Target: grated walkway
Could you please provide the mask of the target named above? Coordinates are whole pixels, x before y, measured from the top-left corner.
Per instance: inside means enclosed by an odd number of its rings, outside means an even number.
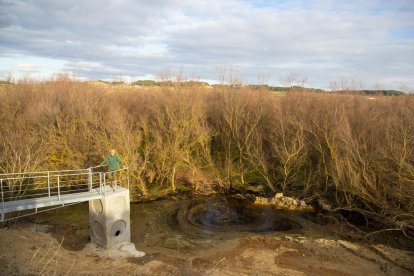
[[[114,189],[106,185],[106,188],[102,188],[102,192],[100,188],[91,189],[93,191],[73,193],[57,196],[44,197],[28,199],[6,202],[5,201],[2,210],[5,214],[11,212],[42,208],[46,207],[63,206],[68,204],[79,203],[104,197],[106,195],[115,194],[127,190],[126,188],[118,187]]]

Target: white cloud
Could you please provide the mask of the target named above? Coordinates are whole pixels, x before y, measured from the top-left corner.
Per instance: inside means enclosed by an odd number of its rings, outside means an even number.
[[[51,59],[33,56],[22,55],[16,54],[5,56],[1,57],[0,62],[0,78],[6,79],[10,75],[14,77],[14,78],[29,77],[37,79],[45,79],[50,77],[56,74],[60,74],[65,73],[64,67],[67,61],[56,59]]]
[[[198,75],[204,79],[215,79],[217,74],[216,69],[223,66],[235,68],[244,80],[250,82],[256,81],[259,74],[266,73],[270,83],[277,83],[280,76],[295,72],[308,76],[314,86],[327,87],[331,79],[360,77],[368,88],[383,80],[385,88],[398,88],[396,83],[403,82],[414,87],[414,6],[413,1],[387,1],[383,0],[363,1],[316,0],[312,1],[203,1],[199,0],[109,1],[23,1],[12,2],[0,1],[0,58],[13,54],[42,57],[47,59],[64,61],[63,70],[77,70],[83,77],[96,78],[108,78],[116,72],[133,76],[155,75],[165,68],[179,68],[184,65],[185,70]],[[10,70],[0,63],[0,71]]]

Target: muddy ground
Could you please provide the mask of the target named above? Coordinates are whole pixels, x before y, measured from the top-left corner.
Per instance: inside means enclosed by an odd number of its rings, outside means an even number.
[[[57,239],[50,233],[43,233],[48,230],[38,225],[27,223],[11,229],[0,229],[0,275],[28,275],[32,274],[61,275],[189,275],[413,275],[414,269],[414,254],[382,245],[365,245],[342,240],[324,239],[314,239],[298,236],[251,236],[228,242],[227,249],[201,252],[190,257],[186,256],[180,257],[179,253],[174,257],[163,254],[150,254],[141,258],[129,258],[111,259],[98,257],[91,248],[87,246],[81,250],[68,250],[59,244],[63,241]]]
[[[307,214],[276,211],[269,207],[245,206],[241,209],[233,202],[208,198],[202,200],[178,201],[168,200],[139,204],[131,204],[131,238],[137,249],[146,253],[144,257],[109,258],[90,242],[88,204],[79,204],[30,216],[12,221],[5,227],[0,228],[0,275],[414,275],[414,242],[398,232],[383,232],[387,235],[372,235],[375,239],[366,239],[346,223],[321,217],[317,214]]]

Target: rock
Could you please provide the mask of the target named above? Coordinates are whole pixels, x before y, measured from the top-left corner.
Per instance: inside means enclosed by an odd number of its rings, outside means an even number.
[[[274,204],[274,202],[273,198],[257,197],[256,196],[254,203],[260,205],[269,205]]]
[[[325,211],[332,211],[332,206],[324,200],[321,198],[320,197],[317,201],[318,204],[321,209]]]
[[[322,239],[316,239],[315,241],[316,243],[321,245],[323,247],[330,248],[337,247],[339,246],[338,242],[334,240],[330,240],[321,238]]]
[[[283,193],[275,193],[277,194],[273,197],[276,199],[284,198],[283,197]]]
[[[256,197],[255,200],[254,204],[265,205],[272,205],[277,209],[289,211],[314,212],[314,208],[310,205],[306,204],[306,202],[302,200],[298,200],[291,197],[289,197],[283,196],[283,193],[278,193],[272,198]]]
[[[53,226],[49,225],[35,225],[35,231],[37,232],[48,233],[52,232],[53,228]]]
[[[350,241],[341,240],[337,240],[338,244],[349,250],[354,251],[354,252],[360,250],[360,248],[357,244],[349,242]]]
[[[290,236],[285,235],[287,236],[283,236],[285,237],[283,239],[287,241],[292,241],[292,242],[296,240],[292,237]]]
[[[302,200],[301,199],[299,208],[301,211],[308,212],[313,212],[315,211],[313,206],[306,204],[306,202]]]

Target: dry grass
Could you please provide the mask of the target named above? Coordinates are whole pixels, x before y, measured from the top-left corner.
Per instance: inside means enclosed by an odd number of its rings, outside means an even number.
[[[303,198],[324,197],[339,209],[354,210],[386,225],[413,233],[414,221],[414,96],[377,97],[374,101],[358,95],[339,95],[293,91],[280,98],[265,89],[253,90],[247,87],[210,87],[173,84],[152,89],[123,86],[117,87],[74,82],[64,78],[37,84],[27,80],[0,90],[0,172],[24,171],[29,170],[82,168],[98,164],[111,146],[116,148],[132,170],[132,189],[134,194],[149,194],[154,188],[175,191],[184,182],[196,193],[227,192],[234,190],[243,191],[253,182],[266,184],[271,190],[300,194]]]

